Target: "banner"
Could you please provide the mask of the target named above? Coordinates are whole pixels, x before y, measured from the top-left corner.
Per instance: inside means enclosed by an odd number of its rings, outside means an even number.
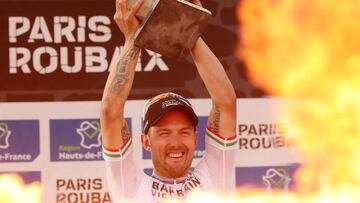
[[[100,102],[33,102],[31,103],[0,103],[0,173],[16,173],[30,182],[39,181],[42,186],[43,202],[69,203],[80,202],[111,202],[106,181],[105,165],[101,152],[101,134],[99,122]],[[238,145],[239,149],[236,160],[234,171],[236,177],[233,181],[234,186],[253,185],[271,190],[278,189],[290,190],[295,183],[294,174],[299,167],[301,162],[294,147],[279,140],[286,140],[291,132],[289,124],[281,120],[282,113],[278,107],[285,107],[287,103],[280,99],[237,99],[237,129],[239,141]],[[151,173],[153,167],[151,161],[150,154],[145,154],[140,139],[142,132],[142,110],[145,100],[131,100],[126,103],[125,117],[133,137],[134,151],[134,159],[139,167],[143,169],[145,173]],[[198,141],[192,166],[196,165],[202,156],[205,148],[205,128],[211,105],[210,99],[190,99],[196,113],[199,117],[198,134]],[[280,126],[274,131],[274,125]],[[240,142],[241,138],[247,140]]]
[[[0,26],[3,30],[0,34],[0,101],[73,101],[100,100],[107,76],[110,68],[115,62],[122,49],[124,42],[123,36],[112,19],[115,11],[113,0],[95,1],[75,1],[0,1]],[[190,98],[207,98],[208,94],[192,61],[191,57],[181,61],[167,58],[148,50],[143,50],[136,66],[136,75],[130,99],[144,99],[152,95],[167,91],[174,91]],[[262,92],[248,83],[243,64],[234,55],[237,42],[237,22],[235,14],[237,0],[223,2],[204,1],[204,6],[213,12],[211,21],[202,36],[223,64],[236,90],[239,97],[255,97],[264,96]]]

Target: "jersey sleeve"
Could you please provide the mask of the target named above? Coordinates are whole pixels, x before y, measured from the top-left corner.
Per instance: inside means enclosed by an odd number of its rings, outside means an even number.
[[[203,158],[195,169],[195,172],[207,182],[210,187],[206,189],[217,191],[227,191],[233,189],[235,185],[235,170],[234,166],[235,162],[235,157],[237,152],[238,146],[237,144],[238,140],[236,135],[226,138],[214,132],[208,128],[206,129],[205,148],[205,153]]]
[[[133,157],[133,151],[132,138],[130,137],[123,145],[120,149],[110,149],[103,145],[103,157],[106,163],[106,173],[109,191],[112,198],[113,202],[118,202],[126,200],[133,198],[135,193],[141,182],[140,178],[143,177],[139,173],[139,171],[134,162]]]

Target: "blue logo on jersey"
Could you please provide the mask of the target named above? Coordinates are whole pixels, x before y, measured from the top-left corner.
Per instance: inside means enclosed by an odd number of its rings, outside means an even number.
[[[205,136],[206,132],[207,122],[208,117],[206,116],[199,116],[198,119],[198,124],[197,128],[198,136],[198,142],[196,146],[194,154],[194,158],[201,158],[203,155],[205,151]],[[143,159],[151,159],[151,155],[150,152],[149,152],[143,148],[142,149]]]
[[[0,122],[0,162],[31,162],[38,156],[40,151],[39,135],[39,120],[5,120]]]
[[[51,161],[81,161],[98,160],[102,160],[101,134],[101,130],[100,123],[99,119],[57,119],[55,120],[50,120],[50,131]],[[127,118],[126,120],[131,132],[131,119]]]

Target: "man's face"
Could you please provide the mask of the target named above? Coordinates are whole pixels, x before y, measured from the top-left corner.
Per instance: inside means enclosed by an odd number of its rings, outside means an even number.
[[[151,149],[150,150],[156,174],[163,178],[176,178],[185,177],[188,173],[192,161],[197,140],[197,135],[191,122],[183,113],[176,111],[172,111],[165,114],[158,123],[150,128],[147,136],[148,142],[148,146],[144,143],[145,148]]]

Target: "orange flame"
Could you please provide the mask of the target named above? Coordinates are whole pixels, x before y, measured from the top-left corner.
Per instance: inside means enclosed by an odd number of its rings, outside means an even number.
[[[241,41],[237,55],[247,64],[249,78],[258,86],[264,89],[273,95],[290,98],[296,100],[296,104],[290,108],[288,115],[289,123],[293,124],[292,129],[301,137],[294,137],[297,146],[304,152],[305,166],[297,175],[297,192],[308,194],[317,198],[328,197],[328,202],[338,200],[337,197],[345,198],[340,202],[358,202],[357,193],[360,189],[360,151],[358,146],[360,142],[360,29],[358,21],[359,17],[360,2],[355,0],[336,1],[332,0],[303,1],[287,0],[243,0],[238,6],[238,14],[241,25],[240,29]]]
[[[0,175],[0,203],[39,203],[41,198],[40,191],[40,184],[38,183],[33,183],[27,186],[24,185],[24,183],[21,178],[15,175]]]

